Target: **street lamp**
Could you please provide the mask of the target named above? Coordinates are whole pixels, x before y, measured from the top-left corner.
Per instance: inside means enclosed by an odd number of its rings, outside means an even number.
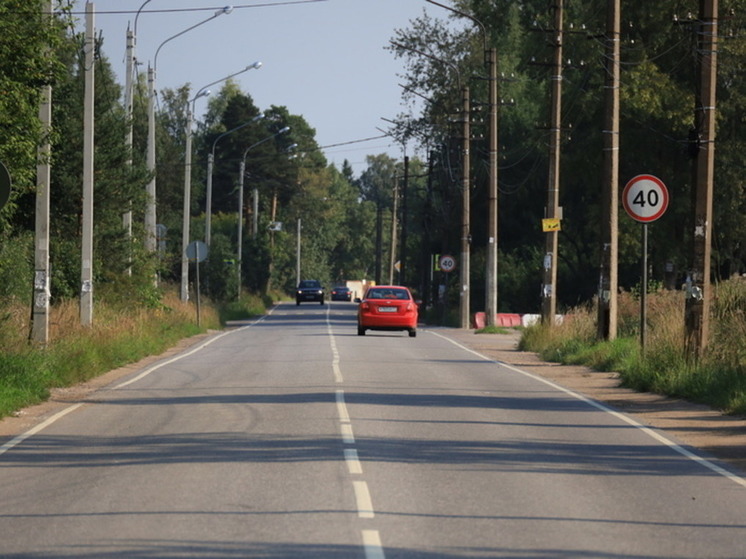
[[[497,306],[498,230],[498,167],[497,163],[498,143],[498,102],[497,79],[497,52],[495,48],[488,49],[486,28],[481,21],[469,14],[433,0],[426,0],[427,2],[448,10],[477,24],[481,31],[484,45],[485,61],[488,68],[489,92],[489,149],[488,230],[486,268],[485,272],[486,286],[485,317],[487,325],[494,326],[496,322]]]
[[[470,89],[468,85],[461,85],[461,76],[458,68],[454,63],[443,60],[423,51],[403,45],[394,41],[389,42],[400,49],[412,51],[436,62],[450,66],[456,74],[457,82],[462,95],[462,202],[461,249],[459,303],[460,328],[469,329],[470,303],[470,242],[471,238],[470,227],[470,185],[471,181],[470,172],[471,161],[470,156],[470,138],[471,134],[470,117],[471,110],[470,103]]]
[[[214,140],[211,151],[208,155],[206,198],[205,243],[209,248],[211,241],[211,219],[212,197],[212,183],[215,151],[218,141],[230,134],[242,128],[263,118],[264,114],[260,114],[247,121],[240,125],[221,134]]]
[[[190,236],[191,185],[192,136],[193,119],[196,100],[210,94],[209,87],[227,80],[251,69],[257,69],[261,67],[261,62],[254,63],[237,72],[202,87],[197,93],[187,104],[187,121],[185,133],[185,159],[184,192],[183,210],[181,268],[181,301],[188,301],[189,264],[186,252]]]
[[[158,54],[164,45],[174,39],[222,15],[231,13],[233,9],[230,5],[218,10],[210,17],[170,37],[161,43],[156,50],[152,66],[148,67],[148,112],[147,167],[151,175],[147,188],[147,203],[145,215],[146,241],[146,249],[155,253],[156,245],[156,187],[155,166],[156,162],[155,133],[155,80]]]
[[[238,241],[238,246],[237,250],[238,256],[237,261],[238,265],[237,268],[238,284],[237,293],[238,299],[240,299],[242,278],[242,245],[243,223],[244,179],[245,171],[245,163],[248,152],[252,149],[270,140],[279,135],[286,133],[290,130],[290,126],[286,126],[277,132],[260,140],[246,148],[241,159],[239,174],[239,184],[238,223],[237,229]]]

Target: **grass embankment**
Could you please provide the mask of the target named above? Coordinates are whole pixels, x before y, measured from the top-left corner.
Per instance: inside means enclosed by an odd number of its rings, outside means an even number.
[[[562,324],[551,328],[541,325],[526,328],[520,344],[521,349],[539,353],[543,359],[568,364],[584,365],[600,371],[614,371],[620,374],[622,385],[636,390],[663,394],[705,404],[731,414],[746,415],[746,280],[734,279],[719,284],[714,289],[712,316],[710,324],[710,338],[706,354],[699,361],[688,358],[685,350],[684,293],[677,291],[660,291],[648,295],[646,341],[644,355],[640,348],[640,299],[629,293],[620,294],[618,339],[611,341],[597,341],[595,307],[576,308],[569,312]]]
[[[207,302],[202,302],[198,328],[194,303],[182,303],[174,293],[166,293],[158,306],[149,308],[107,304],[106,300],[95,302],[93,326],[85,327],[80,324],[78,301],[67,301],[54,305],[50,312],[50,342],[44,349],[28,343],[29,328],[29,306],[18,303],[5,303],[0,314],[0,417],[4,417],[24,407],[47,400],[51,388],[68,386],[88,380],[108,371],[139,360],[147,356],[160,354],[180,340],[213,329],[218,329],[229,320],[235,320],[263,314],[270,303],[254,296],[246,297],[239,302],[217,307]]]

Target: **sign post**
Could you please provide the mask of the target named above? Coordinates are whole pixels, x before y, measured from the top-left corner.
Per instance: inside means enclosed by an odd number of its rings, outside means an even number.
[[[193,241],[186,247],[186,255],[188,260],[195,263],[196,271],[195,277],[196,283],[196,296],[197,322],[198,326],[201,326],[200,298],[200,285],[199,264],[206,259],[209,249],[207,245],[201,241]]]
[[[640,333],[641,352],[644,356],[646,336],[646,301],[648,278],[648,235],[647,224],[661,217],[666,211],[669,201],[668,191],[664,183],[658,178],[651,175],[643,174],[632,178],[626,185],[622,194],[623,206],[632,219],[642,223],[642,271]]]

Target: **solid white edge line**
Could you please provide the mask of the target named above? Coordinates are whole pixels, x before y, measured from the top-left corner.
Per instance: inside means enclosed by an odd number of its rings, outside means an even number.
[[[362,530],[362,537],[365,555],[366,559],[384,559],[385,557],[379,531],[375,530]]]
[[[193,354],[221,338],[249,328],[259,323],[272,313],[274,309],[274,307],[268,311],[269,312],[250,324],[230,331],[227,331],[213,337],[197,347],[176,357],[158,364],[146,370],[132,379],[109,388],[105,388],[101,390],[116,390],[133,383],[143,378],[158,369],[166,365],[177,361],[183,358]],[[13,448],[28,438],[38,433],[68,414],[82,406],[85,403],[77,403],[62,410],[36,426],[17,436],[0,447],[0,455]]]
[[[355,494],[358,512],[358,517],[368,519],[376,517],[373,507],[372,502],[367,483],[364,481],[353,481],[353,486]]]
[[[746,488],[746,480],[738,475],[723,468],[707,459],[692,452],[657,431],[642,424],[631,417],[615,410],[597,401],[562,386],[542,377],[520,369],[506,363],[492,359],[442,334],[432,331],[428,332],[432,334],[446,340],[460,348],[486,361],[496,364],[545,384],[577,399],[599,410],[609,414],[634,427],[683,456],[728,479]]]
[[[36,434],[63,417],[82,406],[84,403],[77,403],[62,410],[31,429],[17,436],[0,447],[0,456],[28,438]]]

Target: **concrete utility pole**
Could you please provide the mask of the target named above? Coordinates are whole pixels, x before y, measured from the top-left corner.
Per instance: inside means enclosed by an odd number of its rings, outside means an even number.
[[[551,132],[549,146],[549,165],[547,195],[547,205],[545,209],[545,218],[550,219],[561,220],[561,210],[559,206],[559,196],[561,124],[561,111],[563,44],[563,0],[556,0],[554,7],[554,57],[552,81],[551,122]],[[558,231],[556,227],[546,233],[546,252],[543,265],[544,271],[544,278],[542,288],[542,323],[554,325],[556,311],[556,290],[558,257]]]
[[[617,337],[618,246],[619,155],[620,70],[620,38],[621,0],[607,0],[606,52],[605,67],[605,119],[603,133],[603,170],[601,220],[601,269],[599,283],[597,329],[598,338],[612,340]]]
[[[42,88],[39,113],[44,141],[37,151],[37,181],[35,223],[35,260],[34,293],[32,305],[32,324],[31,339],[40,344],[47,344],[49,337],[49,304],[51,293],[51,279],[49,253],[50,186],[51,178],[51,144],[49,135],[51,131],[52,107],[52,85],[47,85]],[[47,4],[48,12],[43,13],[51,21],[53,10],[53,0]]]
[[[460,315],[460,327],[468,330],[470,322],[470,213],[470,142],[471,130],[470,121],[471,117],[470,98],[470,90],[469,86],[463,86],[462,91],[462,173],[462,224],[461,247],[460,278],[460,303],[459,307]]]
[[[83,183],[82,235],[82,259],[81,274],[80,307],[81,324],[85,326],[91,326],[93,318],[93,227],[94,157],[94,120],[95,76],[95,9],[93,3],[86,3],[85,63],[84,124]]]
[[[697,51],[699,63],[700,80],[695,109],[695,124],[697,151],[694,167],[695,195],[692,266],[687,284],[685,315],[687,351],[695,359],[703,356],[708,344],[711,300],[711,285],[710,276],[711,264],[712,222],[716,105],[717,49],[717,32],[718,0],[700,0],[699,19],[696,23],[697,35]]]

